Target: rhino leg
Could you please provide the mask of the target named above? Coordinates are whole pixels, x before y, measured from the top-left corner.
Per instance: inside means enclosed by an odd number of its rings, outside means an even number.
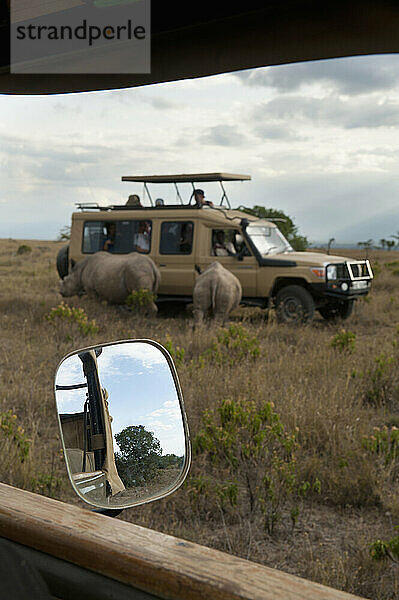
[[[158,312],[158,308],[156,304],[153,302],[150,303],[150,304],[146,306],[145,311],[146,315],[152,317],[156,316]]]
[[[194,329],[202,324],[204,319],[204,311],[199,308],[194,308],[193,311],[194,324],[193,327]]]

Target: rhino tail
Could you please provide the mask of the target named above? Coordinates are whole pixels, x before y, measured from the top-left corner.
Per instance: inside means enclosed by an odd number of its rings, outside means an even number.
[[[161,279],[160,272],[158,268],[153,261],[152,265],[154,277],[153,289],[153,293],[157,294],[160,285]]]
[[[201,274],[202,272],[198,264],[195,264],[195,269],[198,274]]]
[[[216,300],[218,288],[218,281],[212,281],[211,288],[211,302],[212,310],[215,311],[216,305]]]

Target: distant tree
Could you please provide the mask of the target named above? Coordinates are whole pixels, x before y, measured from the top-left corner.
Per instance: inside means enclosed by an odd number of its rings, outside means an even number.
[[[359,248],[363,248],[365,251],[366,258],[368,258],[369,252],[373,247],[373,239],[368,239],[370,240],[358,242],[358,244],[357,244]]]
[[[263,206],[256,205],[252,208],[240,208],[244,212],[261,218],[278,219],[275,224],[283,234],[296,251],[303,251],[310,245],[306,237],[299,235],[297,227],[292,219],[281,210],[273,209],[269,209]]]
[[[119,447],[120,451],[115,453],[116,465],[120,476],[124,484],[128,487],[144,485],[148,479],[152,478],[156,469],[159,468],[159,462],[162,452],[161,446],[159,441],[152,432],[146,430],[142,424],[137,426],[130,426],[124,429],[119,433],[115,435],[115,439]]]
[[[57,238],[57,241],[66,241],[70,240],[71,234],[71,227],[69,226],[65,226],[63,227],[62,227]]]
[[[395,245],[395,241],[393,240],[386,240],[387,249],[388,251],[392,250]]]
[[[330,238],[328,244],[327,250],[327,254],[330,254],[330,250],[332,245],[335,241],[335,238]]]
[[[396,240],[394,244],[395,244],[395,247],[398,247],[399,245],[399,230],[396,234],[392,234],[390,237],[394,238]]]
[[[382,249],[384,250],[387,245],[387,240],[383,238],[384,239],[380,239],[380,244]]]

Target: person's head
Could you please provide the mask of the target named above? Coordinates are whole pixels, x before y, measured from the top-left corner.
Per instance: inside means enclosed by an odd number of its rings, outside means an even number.
[[[157,198],[155,201],[155,205],[156,207],[161,206],[165,205],[164,204],[164,200],[161,198]]]
[[[218,230],[216,233],[216,242],[220,244],[224,244],[225,238],[225,234],[223,230]]]
[[[204,191],[201,189],[195,189],[194,192],[194,197],[197,204],[197,205],[202,206],[205,202],[205,198]]]
[[[116,224],[113,222],[111,222],[106,224],[107,236],[110,237],[114,237],[116,233]]]
[[[146,225],[145,221],[141,221],[140,220],[138,229],[139,233],[144,233],[146,230]]]
[[[131,206],[141,206],[141,204],[139,196],[136,194],[131,194],[133,195],[129,195],[126,205]]]

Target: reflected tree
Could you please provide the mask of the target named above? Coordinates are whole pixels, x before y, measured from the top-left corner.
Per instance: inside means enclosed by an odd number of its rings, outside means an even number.
[[[120,451],[115,453],[115,459],[119,475],[126,486],[126,487],[141,486],[154,476],[156,471],[159,467],[162,451],[161,446],[159,441],[152,432],[146,430],[143,425],[125,427],[119,434],[115,434],[115,439],[119,447]]]

